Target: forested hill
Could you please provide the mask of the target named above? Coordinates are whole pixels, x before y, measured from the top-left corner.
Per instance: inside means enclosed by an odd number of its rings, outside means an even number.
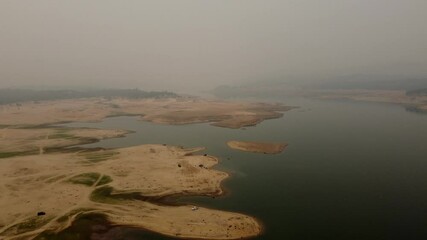
[[[116,89],[94,90],[84,90],[80,91],[76,90],[36,90],[14,89],[0,89],[0,104],[16,103],[19,102],[31,101],[54,100],[65,99],[88,98],[93,97],[114,98],[116,97],[131,98],[135,99],[140,98],[161,98],[178,97],[178,95],[174,93],[165,91],[144,91],[137,89]]]

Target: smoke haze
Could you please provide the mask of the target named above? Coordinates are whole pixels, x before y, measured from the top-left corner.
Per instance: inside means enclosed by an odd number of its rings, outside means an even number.
[[[326,1],[310,0],[282,0],[278,1],[226,0],[205,1],[197,0],[111,1],[107,0],[25,1],[1,0],[0,5],[0,87],[33,86],[70,86],[139,88],[149,90],[196,91],[209,89],[224,84],[236,84],[272,78],[286,80],[286,76],[295,76],[312,81],[349,74],[359,74],[427,76],[427,0],[330,0]]]

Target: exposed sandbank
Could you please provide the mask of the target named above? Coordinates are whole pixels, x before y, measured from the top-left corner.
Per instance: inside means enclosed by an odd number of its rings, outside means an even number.
[[[130,132],[124,130],[102,129],[74,128],[55,128],[26,128],[22,129],[10,128],[6,128],[0,129],[0,158],[14,155],[35,154],[42,154],[48,150],[72,146],[99,141],[100,140],[109,138],[121,137]]]
[[[32,238],[44,231],[59,231],[70,225],[75,216],[83,212],[97,212],[107,215],[109,220],[116,224],[140,227],[164,234],[186,238],[227,239],[255,236],[261,232],[261,227],[255,219],[242,214],[202,208],[193,211],[191,206],[166,206],[147,201],[137,200],[123,196],[164,196],[176,194],[205,195],[218,195],[222,193],[221,183],[229,174],[210,168],[219,162],[216,158],[209,156],[195,155],[200,149],[182,149],[177,147],[158,145],[143,145],[127,148],[75,153],[59,153],[13,157],[0,161],[0,208],[3,212],[0,216],[0,236],[6,239]],[[36,216],[39,211],[46,212],[45,216]]]
[[[230,148],[243,151],[256,153],[273,154],[282,153],[280,152],[284,151],[288,144],[286,143],[272,143],[250,142],[234,141],[230,141],[226,143]]]
[[[82,99],[30,102],[19,104],[0,105],[0,125],[11,126],[34,126],[51,124],[63,122],[83,121],[88,122],[99,121],[108,116],[129,115],[140,115],[142,120],[163,124],[181,124],[202,123],[206,122],[211,123],[216,126],[231,128],[238,128],[255,125],[266,119],[277,118],[282,116],[281,112],[292,109],[292,107],[276,104],[223,101],[217,100],[208,100],[196,98],[141,99],[125,99],[119,98],[110,100],[99,98],[92,98],[88,99]]]
[[[58,232],[68,227],[78,215],[86,213],[102,213],[114,224],[139,227],[174,237],[208,239],[235,239],[255,236],[261,234],[261,224],[252,217],[243,214],[203,208],[193,210],[191,206],[170,206],[157,203],[156,199],[169,196],[192,195],[218,196],[223,193],[221,182],[228,177],[227,173],[211,169],[219,161],[215,157],[196,155],[203,148],[189,149],[159,145],[144,145],[135,147],[103,150],[87,150],[83,149],[63,151],[65,147],[96,141],[106,138],[121,137],[129,132],[122,130],[103,130],[99,129],[48,127],[53,123],[80,121],[100,121],[107,116],[130,115],[140,115],[141,120],[164,124],[186,124],[207,122],[219,127],[236,128],[255,125],[267,119],[282,117],[282,112],[292,109],[279,104],[247,103],[206,100],[195,98],[155,99],[111,99],[92,98],[68,100],[31,102],[13,105],[0,105],[0,147],[0,198],[0,239],[30,239],[44,232]],[[38,211],[46,214],[37,216]],[[264,148],[264,152],[273,151]],[[56,152],[48,151],[55,148]]]

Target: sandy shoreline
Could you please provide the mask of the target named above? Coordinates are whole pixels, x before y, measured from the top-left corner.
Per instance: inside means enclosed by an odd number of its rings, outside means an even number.
[[[111,149],[104,149],[64,148],[109,138],[122,137],[130,132],[123,130],[76,128],[66,128],[48,125],[54,123],[80,121],[95,122],[112,115],[140,115],[142,120],[162,124],[186,124],[208,122],[216,126],[230,128],[238,128],[255,125],[267,119],[282,117],[283,112],[292,108],[276,104],[227,102],[187,98],[182,99],[148,99],[140,100],[118,99],[109,100],[101,99],[86,99],[51,101],[0,106],[0,148],[0,208],[2,212],[0,216],[0,239],[31,239],[42,233],[53,233],[58,232],[70,226],[75,218],[85,213],[99,213],[105,215],[112,224],[135,227],[174,237],[204,239],[232,239],[253,237],[262,233],[262,225],[257,219],[243,214],[200,207],[195,209],[190,205],[170,205],[158,202],[160,199],[171,196],[218,196],[225,193],[221,185],[224,179],[228,178],[230,174],[211,168],[219,162],[214,156],[197,155],[204,148],[185,149],[178,147],[162,145],[143,145],[134,147]],[[41,211],[45,215],[37,216]]]
[[[59,123],[80,121],[83,122],[96,122],[110,116],[115,116],[130,115],[141,116],[141,120],[161,124],[176,124],[209,123],[213,125],[229,128],[239,128],[255,125],[267,119],[278,118],[282,116],[282,112],[284,112],[292,109],[292,107],[276,104],[242,102],[238,102],[214,100],[207,100],[196,98],[141,99],[125,99],[119,98],[110,100],[99,98],[83,98],[85,99],[62,100],[52,101],[30,102],[23,103],[18,105],[14,104],[0,105],[0,126],[13,126],[17,127],[42,126]]]
[[[109,220],[115,224],[139,227],[172,236],[212,239],[231,239],[258,235],[262,230],[256,219],[242,214],[204,208],[201,207],[193,211],[191,206],[167,206],[125,197],[129,194],[157,197],[183,193],[191,195],[222,195],[221,182],[229,175],[211,168],[219,162],[217,158],[194,154],[202,149],[183,149],[171,146],[155,145],[140,145],[142,146],[85,153],[60,153],[13,157],[0,162],[1,191],[6,194],[0,195],[0,207],[2,211],[0,218],[0,235],[6,239],[13,239],[21,237],[33,237],[44,231],[59,231],[69,226],[79,209],[88,209],[83,212],[93,211],[107,215]],[[46,212],[45,216],[37,217],[36,213],[41,211]]]
[[[256,153],[271,154],[276,154],[280,153],[284,151],[288,145],[287,143],[274,143],[256,142],[252,142],[232,141],[228,141],[227,144],[230,148],[237,150]]]

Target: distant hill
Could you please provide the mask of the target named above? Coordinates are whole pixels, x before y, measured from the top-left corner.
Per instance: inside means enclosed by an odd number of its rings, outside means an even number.
[[[115,89],[93,90],[38,90],[16,89],[0,89],[0,104],[4,104],[31,101],[54,100],[65,99],[88,98],[94,97],[113,98],[117,97],[130,98],[159,98],[178,97],[178,95],[174,93],[165,91],[144,91],[137,89]]]

